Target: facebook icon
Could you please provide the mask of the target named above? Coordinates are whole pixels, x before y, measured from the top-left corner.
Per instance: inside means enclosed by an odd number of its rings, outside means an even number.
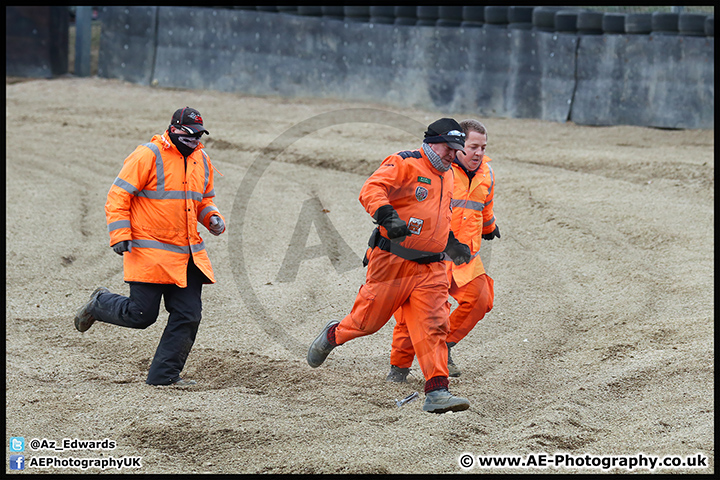
[[[24,455],[11,455],[10,458],[10,469],[13,470],[24,470]]]

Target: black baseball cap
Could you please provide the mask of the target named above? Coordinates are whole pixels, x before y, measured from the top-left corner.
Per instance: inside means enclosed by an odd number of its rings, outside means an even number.
[[[177,109],[173,115],[171,121],[171,126],[175,126],[184,130],[190,134],[205,133],[209,135],[209,131],[204,126],[201,114],[195,109],[188,107]]]
[[[424,143],[447,143],[449,147],[464,152],[465,134],[462,128],[458,122],[451,118],[442,118],[429,125],[424,138]]]

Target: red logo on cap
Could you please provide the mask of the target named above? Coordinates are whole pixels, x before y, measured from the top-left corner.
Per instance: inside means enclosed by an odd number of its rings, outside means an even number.
[[[188,115],[188,117],[192,118],[196,123],[204,124],[203,123],[202,117],[198,114],[194,112],[190,112]]]

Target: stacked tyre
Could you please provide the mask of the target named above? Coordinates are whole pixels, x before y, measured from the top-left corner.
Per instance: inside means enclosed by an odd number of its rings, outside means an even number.
[[[507,13],[508,21],[508,29],[520,29],[529,30],[533,28],[532,18],[534,7],[530,6],[510,6]]]
[[[578,28],[577,24],[580,11],[576,9],[563,9],[556,12],[554,18],[555,31],[559,33],[570,33],[575,34],[578,32]]]
[[[393,24],[395,19],[395,6],[369,6],[369,22],[376,24]]]
[[[277,6],[277,10],[279,13],[286,14],[297,14],[298,9],[297,6]]]
[[[653,12],[651,17],[652,33],[662,35],[678,35],[679,14],[670,12]]]
[[[304,16],[322,16],[321,6],[297,6],[297,14]]]
[[[394,6],[394,25],[415,25],[417,21],[417,6]]]
[[[533,29],[537,31],[550,32],[555,32],[555,14],[562,8],[556,7],[537,7],[534,8],[532,17]]]
[[[577,30],[578,34],[587,35],[597,35],[603,33],[602,22],[604,14],[602,12],[590,11],[583,11],[577,14]]]
[[[344,15],[344,20],[347,22],[368,22],[370,15],[370,6],[347,6],[347,5],[343,7]]]
[[[416,26],[435,26],[437,22],[439,13],[439,6],[417,6],[417,12],[416,10],[417,19]]]
[[[483,27],[484,23],[484,6],[478,6],[474,5],[472,6],[463,6],[462,13],[462,18],[461,27],[466,28],[476,28]]]
[[[652,30],[652,13],[628,13],[625,19],[625,33],[630,34],[649,34]]]
[[[678,30],[680,35],[697,36],[706,36],[705,25],[707,15],[698,13],[680,13],[678,20]]]
[[[602,29],[605,34],[624,34],[625,32],[626,14],[622,13],[604,13],[602,21]]]
[[[463,20],[463,6],[440,6],[438,12],[438,19],[436,23],[437,26],[448,27],[459,27]]]
[[[321,9],[322,16],[324,19],[335,20],[344,20],[344,9],[341,5],[339,6],[322,6]]]
[[[509,7],[505,6],[485,6],[484,14],[485,22],[485,29],[506,29],[509,23],[508,16]]]

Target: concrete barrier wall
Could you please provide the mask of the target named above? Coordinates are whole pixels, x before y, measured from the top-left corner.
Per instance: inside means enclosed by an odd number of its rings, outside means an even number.
[[[68,73],[68,33],[69,19],[66,6],[6,6],[6,75],[22,77],[50,78]]]
[[[241,92],[248,94],[337,98],[433,108],[449,113],[475,111],[481,116],[528,118],[593,125],[623,124],[675,128],[714,128],[714,37],[697,37],[649,35],[581,35],[508,28],[459,28],[346,22],[327,18],[281,14],[273,12],[181,7],[104,7],[99,76],[164,87]]]
[[[157,46],[157,19],[160,7],[104,7],[102,14],[103,23],[101,33],[100,50],[98,60],[98,75],[102,77],[113,78],[134,83],[148,85],[152,82]]]
[[[579,124],[596,125],[628,124],[668,128],[686,128],[691,129],[714,128],[714,37],[705,37],[666,35],[597,35],[593,36],[581,36],[578,57],[577,90],[573,105],[571,120]]]

